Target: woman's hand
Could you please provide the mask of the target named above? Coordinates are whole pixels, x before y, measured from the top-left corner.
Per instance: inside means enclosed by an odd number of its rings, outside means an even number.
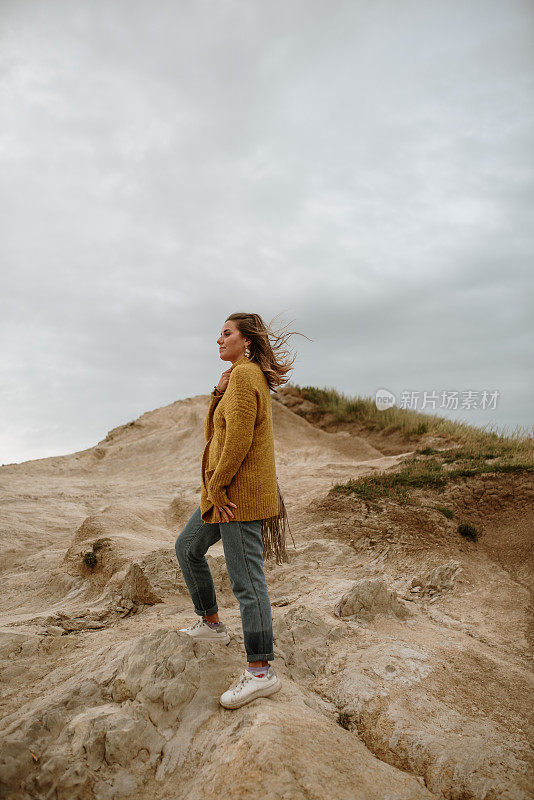
[[[235,517],[233,513],[229,507],[232,506],[235,508],[237,508],[236,504],[230,501],[229,500],[228,505],[220,507],[214,506],[217,518],[217,522],[230,522],[229,516]],[[221,519],[221,513],[224,517],[224,519]]]
[[[217,390],[222,394],[225,390],[228,384],[233,365],[229,369],[224,371],[221,376],[220,380],[217,386]]]

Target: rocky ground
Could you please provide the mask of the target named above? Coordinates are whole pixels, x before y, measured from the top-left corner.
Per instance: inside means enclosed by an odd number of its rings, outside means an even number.
[[[246,665],[238,604],[232,593],[220,541],[207,554],[216,587],[220,614],[233,636],[227,646],[195,642],[177,630],[197,620],[175,557],[174,541],[198,503],[206,396],[196,396],[156,410],[112,431],[96,447],[77,453],[0,468],[2,564],[0,607],[1,711],[0,794],[8,800],[76,800],[156,797],[160,800],[260,797],[269,800],[417,800],[429,797],[456,800],[524,800],[534,797],[532,742],[532,603],[534,488],[529,472],[456,479],[443,492],[415,491],[416,505],[328,494],[333,484],[376,470],[392,469],[415,445],[347,430],[324,431],[306,421],[287,403],[273,400],[278,478],[289,514],[288,563],[264,562],[273,615],[275,668],[282,682],[281,692],[232,711],[219,706],[219,697]],[[481,531],[476,542],[459,535],[456,525],[465,519]],[[449,520],[435,506],[448,506],[456,515]]]

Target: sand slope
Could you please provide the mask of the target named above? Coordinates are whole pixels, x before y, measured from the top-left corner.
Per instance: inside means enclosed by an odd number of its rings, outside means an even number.
[[[456,481],[440,496],[419,492],[420,506],[400,506],[390,501],[368,504],[327,493],[333,483],[397,464],[403,453],[385,456],[364,437],[320,431],[277,400],[273,400],[278,479],[285,498],[296,548],[288,536],[289,563],[264,563],[273,611],[275,667],[283,684],[280,693],[229,712],[217,700],[245,665],[239,609],[231,589],[220,541],[208,553],[222,617],[233,635],[228,647],[195,642],[176,630],[197,620],[174,554],[174,541],[199,501],[203,424],[209,398],[201,394],[146,413],[133,422],[110,431],[104,440],[82,452],[1,467],[0,701],[3,733],[0,748],[0,793],[7,798],[143,798],[151,793],[159,799],[230,797],[371,799],[465,798],[525,800],[534,796],[532,765],[532,564],[534,489],[530,475],[517,474]],[[456,533],[457,520],[465,517],[483,532],[475,544]],[[450,521],[432,507],[438,503],[453,508],[457,517]],[[96,543],[96,567],[86,566],[82,557]]]

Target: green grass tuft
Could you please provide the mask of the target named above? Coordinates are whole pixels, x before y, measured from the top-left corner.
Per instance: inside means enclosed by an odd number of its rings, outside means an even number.
[[[470,539],[476,541],[478,537],[478,531],[476,527],[466,522],[464,522],[459,524],[457,529],[459,533],[465,537]]]
[[[92,548],[95,553],[96,552],[101,549],[107,545],[112,541],[109,537],[104,537],[94,541]]]
[[[91,550],[83,554],[83,561],[88,567],[93,568],[97,565],[97,558],[95,553]]]
[[[446,518],[451,519],[454,517],[454,512],[450,508],[443,506],[438,505],[434,506],[434,508],[443,514]]]

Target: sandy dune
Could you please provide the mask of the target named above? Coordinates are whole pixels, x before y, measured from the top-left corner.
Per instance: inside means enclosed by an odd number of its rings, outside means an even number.
[[[318,429],[273,398],[277,469],[296,546],[288,535],[289,563],[264,563],[272,606],[276,668],[283,690],[232,712],[221,707],[217,699],[245,665],[239,610],[227,576],[221,542],[208,551],[222,617],[233,636],[227,647],[195,642],[176,630],[197,620],[174,554],[174,541],[199,501],[203,424],[209,397],[201,395],[172,403],[112,431],[96,446],[74,454],[5,466],[0,469],[2,556],[0,610],[1,706],[0,795],[8,800],[38,798],[70,800],[156,797],[160,800],[261,797],[270,800],[415,800],[426,798],[525,800],[534,797],[532,746],[532,534],[534,518],[534,488],[529,473],[456,480],[442,495],[418,492],[419,506],[404,506],[385,500],[370,504],[327,493],[335,482],[395,466],[403,454],[385,455],[366,438]],[[456,533],[457,520],[466,518],[483,532],[475,544]],[[442,504],[456,510],[455,520],[449,520],[432,506]],[[95,568],[82,561],[95,542]]]

